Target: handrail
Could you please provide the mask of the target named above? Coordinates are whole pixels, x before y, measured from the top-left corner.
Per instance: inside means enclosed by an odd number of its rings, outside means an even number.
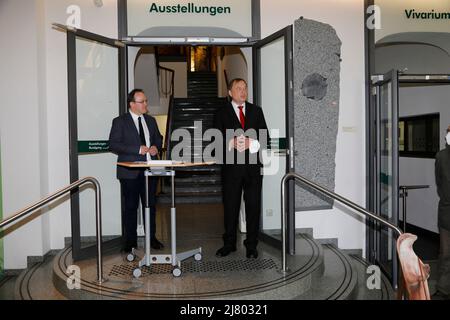
[[[159,66],[157,68],[166,71],[166,73],[171,73],[172,77],[171,82],[171,89],[166,92],[161,92],[167,97],[168,92],[170,94],[168,112],[167,116],[166,125],[166,129],[164,141],[164,148],[166,152],[166,159],[170,159],[170,140],[172,124],[173,109],[174,99],[174,92],[175,70]],[[166,88],[167,86],[167,75],[166,78]],[[160,86],[161,88],[161,83]]]
[[[166,129],[164,145],[166,152],[166,158],[167,160],[171,159],[170,155],[171,149],[171,145],[170,141],[171,141],[172,120],[174,110],[174,99],[173,94],[170,98],[169,102],[169,106],[167,118],[166,123]]]
[[[229,83],[228,75],[226,69],[224,69],[224,74],[226,85],[227,89],[229,85]]]
[[[160,93],[162,93],[166,99],[169,95],[172,96],[174,95],[174,79],[175,71],[171,69],[159,66],[158,67],[158,75],[160,79],[159,80],[159,85]],[[171,76],[170,85],[170,89],[169,87],[168,78],[168,74],[172,75]],[[162,76],[162,74],[164,74],[164,81],[165,79],[164,85],[161,80]],[[163,73],[159,73],[159,70],[166,71]]]
[[[94,186],[94,188],[96,199],[95,205],[96,215],[96,229],[97,251],[97,280],[99,284],[103,283],[105,279],[103,277],[102,248],[101,236],[102,232],[101,219],[101,191],[99,181],[92,177],[87,177],[73,183],[66,187],[33,204],[23,209],[9,217],[0,221],[0,229],[13,223],[47,204],[52,201],[85,184],[90,183]]]
[[[287,272],[286,261],[286,240],[287,236],[286,223],[286,215],[285,204],[286,200],[285,195],[285,190],[286,182],[292,178],[297,179],[312,188],[344,204],[360,213],[365,216],[373,219],[381,223],[387,227],[392,229],[397,232],[399,237],[403,232],[397,226],[370,212],[360,206],[349,200],[335,193],[330,191],[323,187],[295,173],[288,173],[282,178],[281,185],[281,211],[282,215],[281,219],[282,241],[282,272]]]

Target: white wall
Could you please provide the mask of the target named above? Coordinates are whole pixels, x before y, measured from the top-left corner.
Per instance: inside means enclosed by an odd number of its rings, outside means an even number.
[[[2,50],[0,62],[0,91],[2,98],[0,113],[0,133],[2,149],[2,174],[4,217],[7,217],[25,207],[32,202],[39,200],[42,196],[41,169],[45,171],[45,165],[41,166],[41,156],[45,149],[41,151],[41,141],[40,112],[42,99],[39,94],[41,87],[37,86],[41,78],[39,65],[41,57],[38,53],[38,41],[43,37],[38,28],[39,6],[34,2],[23,0],[6,0],[1,2],[0,19],[0,38],[3,44],[7,44],[8,50]],[[5,269],[21,268],[26,266],[26,255],[41,255],[43,251],[43,218],[36,218],[35,220],[7,235],[4,239],[4,247]]]
[[[146,47],[142,49],[139,53],[135,62],[134,73],[135,77],[134,82],[135,87],[138,88],[143,89],[149,101],[148,109],[157,109],[161,107],[159,94],[157,70],[154,49]]]
[[[392,69],[396,69],[401,71],[407,69],[406,73],[413,74],[443,74],[450,72],[450,57],[448,53],[439,47],[423,44],[392,44],[376,48],[375,53],[376,69],[376,73],[383,74]],[[447,39],[447,41],[450,41],[450,33]]]
[[[229,82],[230,81],[235,78],[241,78],[247,81],[250,78],[252,78],[252,74],[248,72],[248,64],[245,56],[241,48],[237,47],[225,47],[225,54],[222,60],[218,56],[218,92],[220,97],[228,97],[228,91],[227,87],[228,85],[225,80],[224,70],[226,70]]]
[[[261,25],[262,39],[292,23],[301,16],[329,24],[334,28],[342,42],[342,56],[340,90],[340,112],[336,159],[336,181],[335,192],[365,207],[365,101],[364,84],[365,80],[364,57],[364,1],[341,1],[335,2],[327,0],[307,1],[277,0],[279,1],[261,1]],[[318,238],[327,238],[338,237],[340,248],[360,248],[365,249],[365,224],[346,210],[337,205],[331,210],[296,213],[296,227],[314,227],[314,236]]]
[[[8,44],[8,50],[2,50],[0,62],[2,75],[0,86],[2,97],[0,124],[2,148],[4,211],[5,216],[21,209],[25,206],[69,184],[68,112],[66,34],[51,27],[53,22],[65,24],[68,17],[66,10],[69,5],[78,5],[81,9],[81,28],[113,38],[117,38],[117,5],[115,0],[103,0],[103,7],[97,8],[92,1],[77,0],[4,0],[0,4],[0,29],[1,40]],[[50,215],[41,217],[13,232],[5,238],[5,269],[26,268],[26,257],[34,255],[41,256],[51,249],[59,249],[64,247],[64,237],[70,237],[70,205],[66,198],[50,206]]]

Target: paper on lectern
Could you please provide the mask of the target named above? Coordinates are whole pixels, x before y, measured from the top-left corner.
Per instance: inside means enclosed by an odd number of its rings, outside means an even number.
[[[179,161],[165,160],[150,160],[146,162],[148,163],[146,164],[153,165],[166,166],[170,166],[175,164],[179,164],[183,163]]]

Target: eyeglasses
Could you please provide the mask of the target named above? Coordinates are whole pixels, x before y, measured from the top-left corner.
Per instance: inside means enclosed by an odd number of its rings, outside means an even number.
[[[146,103],[144,104],[148,103],[148,100],[144,100],[142,101],[133,101],[136,103]]]

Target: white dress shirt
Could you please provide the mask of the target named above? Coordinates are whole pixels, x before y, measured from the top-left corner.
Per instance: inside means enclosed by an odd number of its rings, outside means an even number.
[[[139,123],[138,118],[141,117],[141,122],[143,127],[144,135],[146,143],[146,146],[149,147],[151,146],[150,136],[149,132],[144,116],[139,116],[135,114],[130,110],[129,110],[138,133],[139,133]],[[149,153],[146,154],[147,160],[147,161],[151,160],[151,157]],[[140,154],[141,149],[139,147],[138,153]]]
[[[231,103],[232,105],[234,110],[239,121],[240,123],[240,111],[239,106],[244,106],[243,107],[242,110],[245,118],[246,110],[246,106],[245,102],[242,104],[240,104],[238,105],[233,99]],[[256,140],[252,139],[250,144],[249,149],[250,153],[254,153],[258,152],[260,148],[260,144],[258,140]]]

